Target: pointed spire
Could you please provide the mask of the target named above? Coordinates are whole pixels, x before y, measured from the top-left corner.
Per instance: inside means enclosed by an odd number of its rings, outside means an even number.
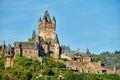
[[[90,54],[89,49],[87,47],[86,54]]]
[[[56,24],[56,20],[54,16],[53,15],[52,22],[54,24]]]
[[[41,16],[38,21],[39,22],[41,22]]]
[[[36,36],[35,30],[33,30],[32,37],[32,39],[35,39],[35,34]]]
[[[56,33],[55,39],[55,43],[59,43],[58,37]]]
[[[49,15],[49,13],[47,9],[45,12],[45,15]]]
[[[11,51],[12,49],[10,43],[6,49],[7,52]]]
[[[48,10],[46,10],[44,15],[43,20],[45,20],[45,22],[51,22],[51,19],[49,15]]]
[[[8,44],[8,47],[11,48],[11,46],[12,45]]]
[[[56,22],[55,16],[54,15],[52,20]]]

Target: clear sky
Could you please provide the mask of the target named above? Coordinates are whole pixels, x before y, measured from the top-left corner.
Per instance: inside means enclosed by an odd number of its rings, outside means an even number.
[[[5,39],[6,44],[10,43],[11,45],[16,41],[27,41],[28,38],[31,37],[33,29],[35,29],[37,33],[38,31],[38,25],[37,27],[38,19],[39,17],[43,17],[43,15],[46,9],[48,10],[51,17],[55,16],[57,21],[56,28],[57,26],[57,31],[60,43],[66,45],[68,45],[72,48],[70,49],[77,50],[79,47],[81,52],[85,52],[87,47],[90,49],[91,53],[99,53],[105,51],[111,51],[120,50],[120,0],[0,0],[0,45]]]

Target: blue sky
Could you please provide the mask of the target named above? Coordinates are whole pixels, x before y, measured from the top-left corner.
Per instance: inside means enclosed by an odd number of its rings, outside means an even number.
[[[79,47],[81,52],[85,52],[87,47],[90,49],[91,53],[99,53],[105,51],[111,51],[120,50],[120,0],[56,0],[7,0],[0,0],[0,43],[1,45],[4,39],[7,45],[8,43],[13,44],[15,40],[16,41],[27,41],[27,39],[32,36],[31,35],[34,28],[38,33],[38,28],[37,24],[38,20],[39,17],[43,17],[43,15],[46,9],[48,10],[51,17],[55,16],[57,21],[56,28],[57,26],[57,31],[60,43],[66,45],[68,45],[72,48],[70,49],[77,50]]]

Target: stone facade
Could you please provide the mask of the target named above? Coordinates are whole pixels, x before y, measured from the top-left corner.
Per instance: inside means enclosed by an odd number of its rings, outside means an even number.
[[[6,48],[5,53],[6,59],[5,63],[5,67],[12,67],[13,66],[13,62],[12,59],[14,55],[14,49],[15,48],[11,47],[10,43]]]
[[[30,58],[35,58],[39,57],[39,53],[38,46],[36,42],[15,42],[14,45],[15,50],[14,48],[14,50],[15,54],[19,54],[20,56],[24,56]]]
[[[15,54],[20,54],[20,56],[25,56],[29,58],[38,58],[40,56],[47,56],[55,58],[60,58],[60,46],[58,38],[56,31],[56,21],[54,16],[52,20],[50,17],[48,11],[45,11],[45,13],[42,20],[40,19],[42,18],[39,18],[38,23],[38,29],[39,33],[38,34],[33,31],[32,36],[32,37],[28,39],[28,42],[15,42],[14,44],[14,48]]]

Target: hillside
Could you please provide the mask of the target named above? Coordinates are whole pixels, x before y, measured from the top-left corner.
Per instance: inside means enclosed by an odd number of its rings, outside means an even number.
[[[21,57],[18,55],[17,54],[13,60],[14,64],[13,67],[11,67],[5,68],[3,62],[4,64],[5,58],[5,57],[3,54],[2,57],[0,59],[0,80],[61,80],[59,79],[64,80],[100,80],[102,79],[106,80],[110,79],[111,80],[119,80],[120,78],[118,75],[114,74],[98,74],[82,73],[78,72],[70,71],[65,68],[65,66],[63,62],[67,60],[64,59],[56,59],[43,57],[42,59],[42,63],[40,62],[36,59],[35,60],[29,59],[25,57]]]

